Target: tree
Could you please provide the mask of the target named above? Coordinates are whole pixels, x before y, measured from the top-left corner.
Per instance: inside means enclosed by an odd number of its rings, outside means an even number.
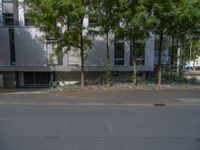
[[[199,12],[197,6],[199,7],[199,4],[198,0],[173,0],[169,1],[163,0],[147,0],[145,4],[146,9],[151,9],[154,22],[154,25],[152,29],[151,29],[154,34],[157,38],[159,42],[158,61],[157,71],[158,77],[158,85],[160,85],[162,80],[162,61],[163,43],[165,38],[171,36],[176,37],[179,41],[179,46],[184,43],[184,38],[187,33],[190,29],[194,27],[193,25],[197,19],[199,15]]]
[[[200,56],[200,39],[196,39],[194,40],[193,41],[188,43],[186,47],[186,50],[184,54],[184,58],[185,62],[188,62],[193,61],[193,69],[195,64],[196,59]]]
[[[153,15],[154,19],[154,25],[152,29],[152,30],[155,36],[156,35],[159,42],[158,59],[157,73],[158,75],[158,85],[162,84],[161,83],[162,77],[162,58],[163,46],[163,42],[165,37],[168,33],[171,21],[170,23],[170,21],[173,17],[173,10],[174,12],[172,5],[173,7],[173,3],[172,1],[158,0],[155,1],[149,0],[147,7],[150,7],[152,10]]]
[[[185,56],[188,50],[189,44],[190,46],[194,39],[195,41],[199,39],[200,30],[199,32],[200,26],[200,2],[197,0],[181,0],[175,5],[173,5],[174,11],[173,16],[174,16],[171,20],[173,21],[170,26],[171,26],[169,30],[169,35],[177,39],[177,43],[179,51],[181,50],[181,54],[179,57],[180,63],[178,74],[181,75],[182,75],[182,70],[184,62],[182,57]]]
[[[96,24],[92,26],[96,32],[96,30],[98,31],[97,33],[101,35],[105,35],[106,47],[106,65],[104,77],[105,83],[110,85],[112,80],[111,74],[110,55],[109,56],[110,51],[109,49],[110,41],[109,34],[113,34],[112,33],[117,23],[119,22],[117,16],[118,11],[120,6],[118,0],[112,1],[114,0],[94,0],[92,4],[93,17],[96,19]]]
[[[120,3],[121,11],[120,9],[119,17],[120,23],[119,21],[120,26],[115,30],[116,36],[119,39],[127,39],[131,41],[129,42],[133,42],[130,45],[132,53],[133,71],[133,82],[136,86],[137,84],[137,65],[136,58],[138,47],[136,46],[136,42],[139,41],[144,41],[148,36],[150,32],[149,33],[149,29],[152,23],[151,11],[146,7],[145,8],[146,1],[144,0],[136,0],[132,1],[128,0],[121,0]]]
[[[84,32],[86,28],[83,23],[84,20],[86,16],[88,16],[89,11],[88,11],[87,7],[89,3],[89,0],[77,0],[75,1],[69,0],[24,0],[24,3],[26,7],[30,7],[27,10],[27,14],[34,22],[36,27],[38,27],[41,31],[45,33],[47,39],[48,38],[50,37],[56,39],[57,49],[57,53],[66,53],[70,50],[74,49],[78,49],[80,51],[81,57],[81,85],[84,86],[84,63],[85,51],[88,47],[92,45],[92,41],[91,40]]]

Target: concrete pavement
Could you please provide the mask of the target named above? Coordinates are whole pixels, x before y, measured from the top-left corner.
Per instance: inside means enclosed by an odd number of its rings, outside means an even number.
[[[50,93],[20,94],[4,94],[0,95],[0,104],[19,104],[34,105],[32,104],[39,105],[73,105],[71,104],[78,105],[87,105],[89,104],[94,105],[98,104],[105,105],[113,104],[134,105],[143,105],[162,104],[166,104],[171,105],[176,104],[193,104],[200,105],[200,90],[177,90],[173,89],[175,90],[121,90],[94,92],[68,92]]]

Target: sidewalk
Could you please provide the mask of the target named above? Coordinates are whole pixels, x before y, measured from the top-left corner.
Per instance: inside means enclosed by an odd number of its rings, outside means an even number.
[[[35,89],[30,88],[32,89],[0,89],[0,95],[18,95],[23,94],[21,95],[26,94],[42,94],[50,92],[49,91],[49,89],[44,89],[38,88],[40,89],[34,88]]]
[[[77,92],[62,92],[50,93],[46,92],[42,93],[15,94],[15,93],[0,94],[0,105],[10,104],[11,105],[60,105],[58,106],[67,105],[148,105],[146,106],[153,105],[200,105],[200,90],[196,89],[197,90],[187,90],[189,89],[181,90],[176,89],[170,90],[139,90],[121,89],[116,90],[100,91],[93,91],[87,92],[83,91]]]

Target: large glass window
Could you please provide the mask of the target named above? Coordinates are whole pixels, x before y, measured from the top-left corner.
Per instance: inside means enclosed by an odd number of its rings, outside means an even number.
[[[10,29],[9,30],[9,36],[10,50],[10,55],[11,65],[15,65],[16,61],[15,52],[15,42],[14,29],[12,28]]]
[[[47,43],[48,58],[48,64],[51,65],[63,65],[63,56],[61,52],[59,53],[56,52],[57,45],[55,41],[49,40]]]
[[[165,64],[166,65],[170,63],[170,55],[169,56],[170,41],[168,39],[164,39],[163,42],[162,48],[161,59],[162,64]],[[159,48],[160,44],[158,39],[156,39],[155,46],[155,64],[158,64],[158,59],[159,55],[158,57],[159,53]],[[175,54],[171,55],[171,56],[175,58],[176,56],[176,54]]]
[[[98,19],[96,15],[90,15],[89,18],[89,26],[92,27],[96,27],[98,24]]]
[[[117,65],[124,65],[124,43],[115,43],[115,57],[114,62],[115,60],[114,64]]]
[[[4,25],[14,25],[14,18],[13,11],[14,13],[13,5],[12,1],[7,1],[9,0],[6,1],[4,0],[2,4],[3,12],[3,19]]]
[[[2,10],[4,25],[10,26],[14,25],[18,25],[19,23],[18,7],[18,5],[17,0],[3,0],[2,3]]]
[[[137,42],[136,44],[135,42],[135,50],[134,48],[136,55],[136,64],[139,65],[144,65],[144,61],[145,51],[145,43],[141,43]],[[130,65],[133,65],[133,51],[131,48],[130,55]]]
[[[8,14],[4,13],[3,15],[3,19],[4,25],[14,25],[14,19],[13,14]]]
[[[25,14],[24,17],[25,22],[25,26],[33,26],[34,24],[33,20],[29,19],[31,18],[26,15],[28,14]]]

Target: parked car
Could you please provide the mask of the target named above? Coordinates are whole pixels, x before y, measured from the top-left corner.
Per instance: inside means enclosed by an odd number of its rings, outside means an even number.
[[[185,66],[186,71],[187,70],[192,69],[194,68],[191,66]]]

